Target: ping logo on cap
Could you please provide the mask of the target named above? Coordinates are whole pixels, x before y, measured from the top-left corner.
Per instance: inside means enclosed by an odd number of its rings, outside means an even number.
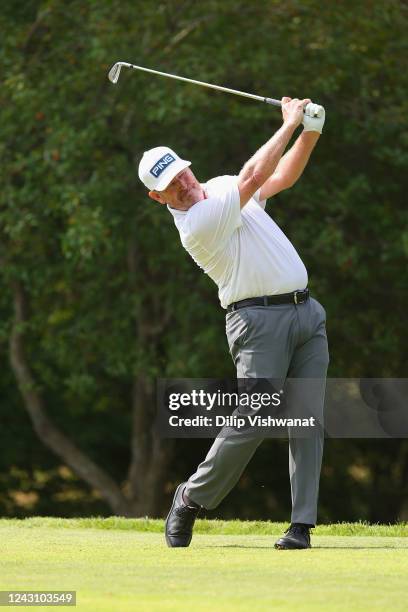
[[[175,158],[172,154],[168,153],[167,154],[157,161],[157,163],[150,169],[150,173],[156,178],[160,176],[163,171],[172,163],[177,160]]]

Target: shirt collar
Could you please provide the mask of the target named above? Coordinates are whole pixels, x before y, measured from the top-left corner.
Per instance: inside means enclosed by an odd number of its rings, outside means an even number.
[[[176,209],[173,208],[166,204],[167,208],[174,218],[177,219],[181,218],[186,215],[188,211],[184,211]]]

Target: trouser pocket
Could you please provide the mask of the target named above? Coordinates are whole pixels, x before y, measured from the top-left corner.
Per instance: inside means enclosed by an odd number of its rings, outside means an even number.
[[[226,332],[229,349],[231,355],[235,361],[236,356],[239,349],[244,344],[249,332],[250,321],[247,309],[241,309],[236,311],[231,312],[226,314]]]

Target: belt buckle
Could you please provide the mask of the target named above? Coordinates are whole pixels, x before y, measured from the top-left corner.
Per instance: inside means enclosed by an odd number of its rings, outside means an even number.
[[[308,288],[307,288],[303,290],[295,290],[293,293],[295,306],[296,305],[306,302],[309,294]],[[298,298],[298,294],[303,294],[299,297]]]
[[[293,293],[293,297],[295,305],[297,305],[306,302],[308,291],[307,293],[307,289],[303,290],[295,290]],[[302,295],[298,297],[298,294],[302,294]]]

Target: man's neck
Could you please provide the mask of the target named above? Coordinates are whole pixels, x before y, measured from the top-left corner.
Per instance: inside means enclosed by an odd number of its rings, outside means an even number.
[[[208,196],[204,189],[202,189],[202,197],[195,202],[191,203],[188,207],[184,208],[180,208],[169,205],[170,208],[174,210],[177,210],[182,212],[186,212],[193,206],[197,203],[204,200],[208,198]]]

